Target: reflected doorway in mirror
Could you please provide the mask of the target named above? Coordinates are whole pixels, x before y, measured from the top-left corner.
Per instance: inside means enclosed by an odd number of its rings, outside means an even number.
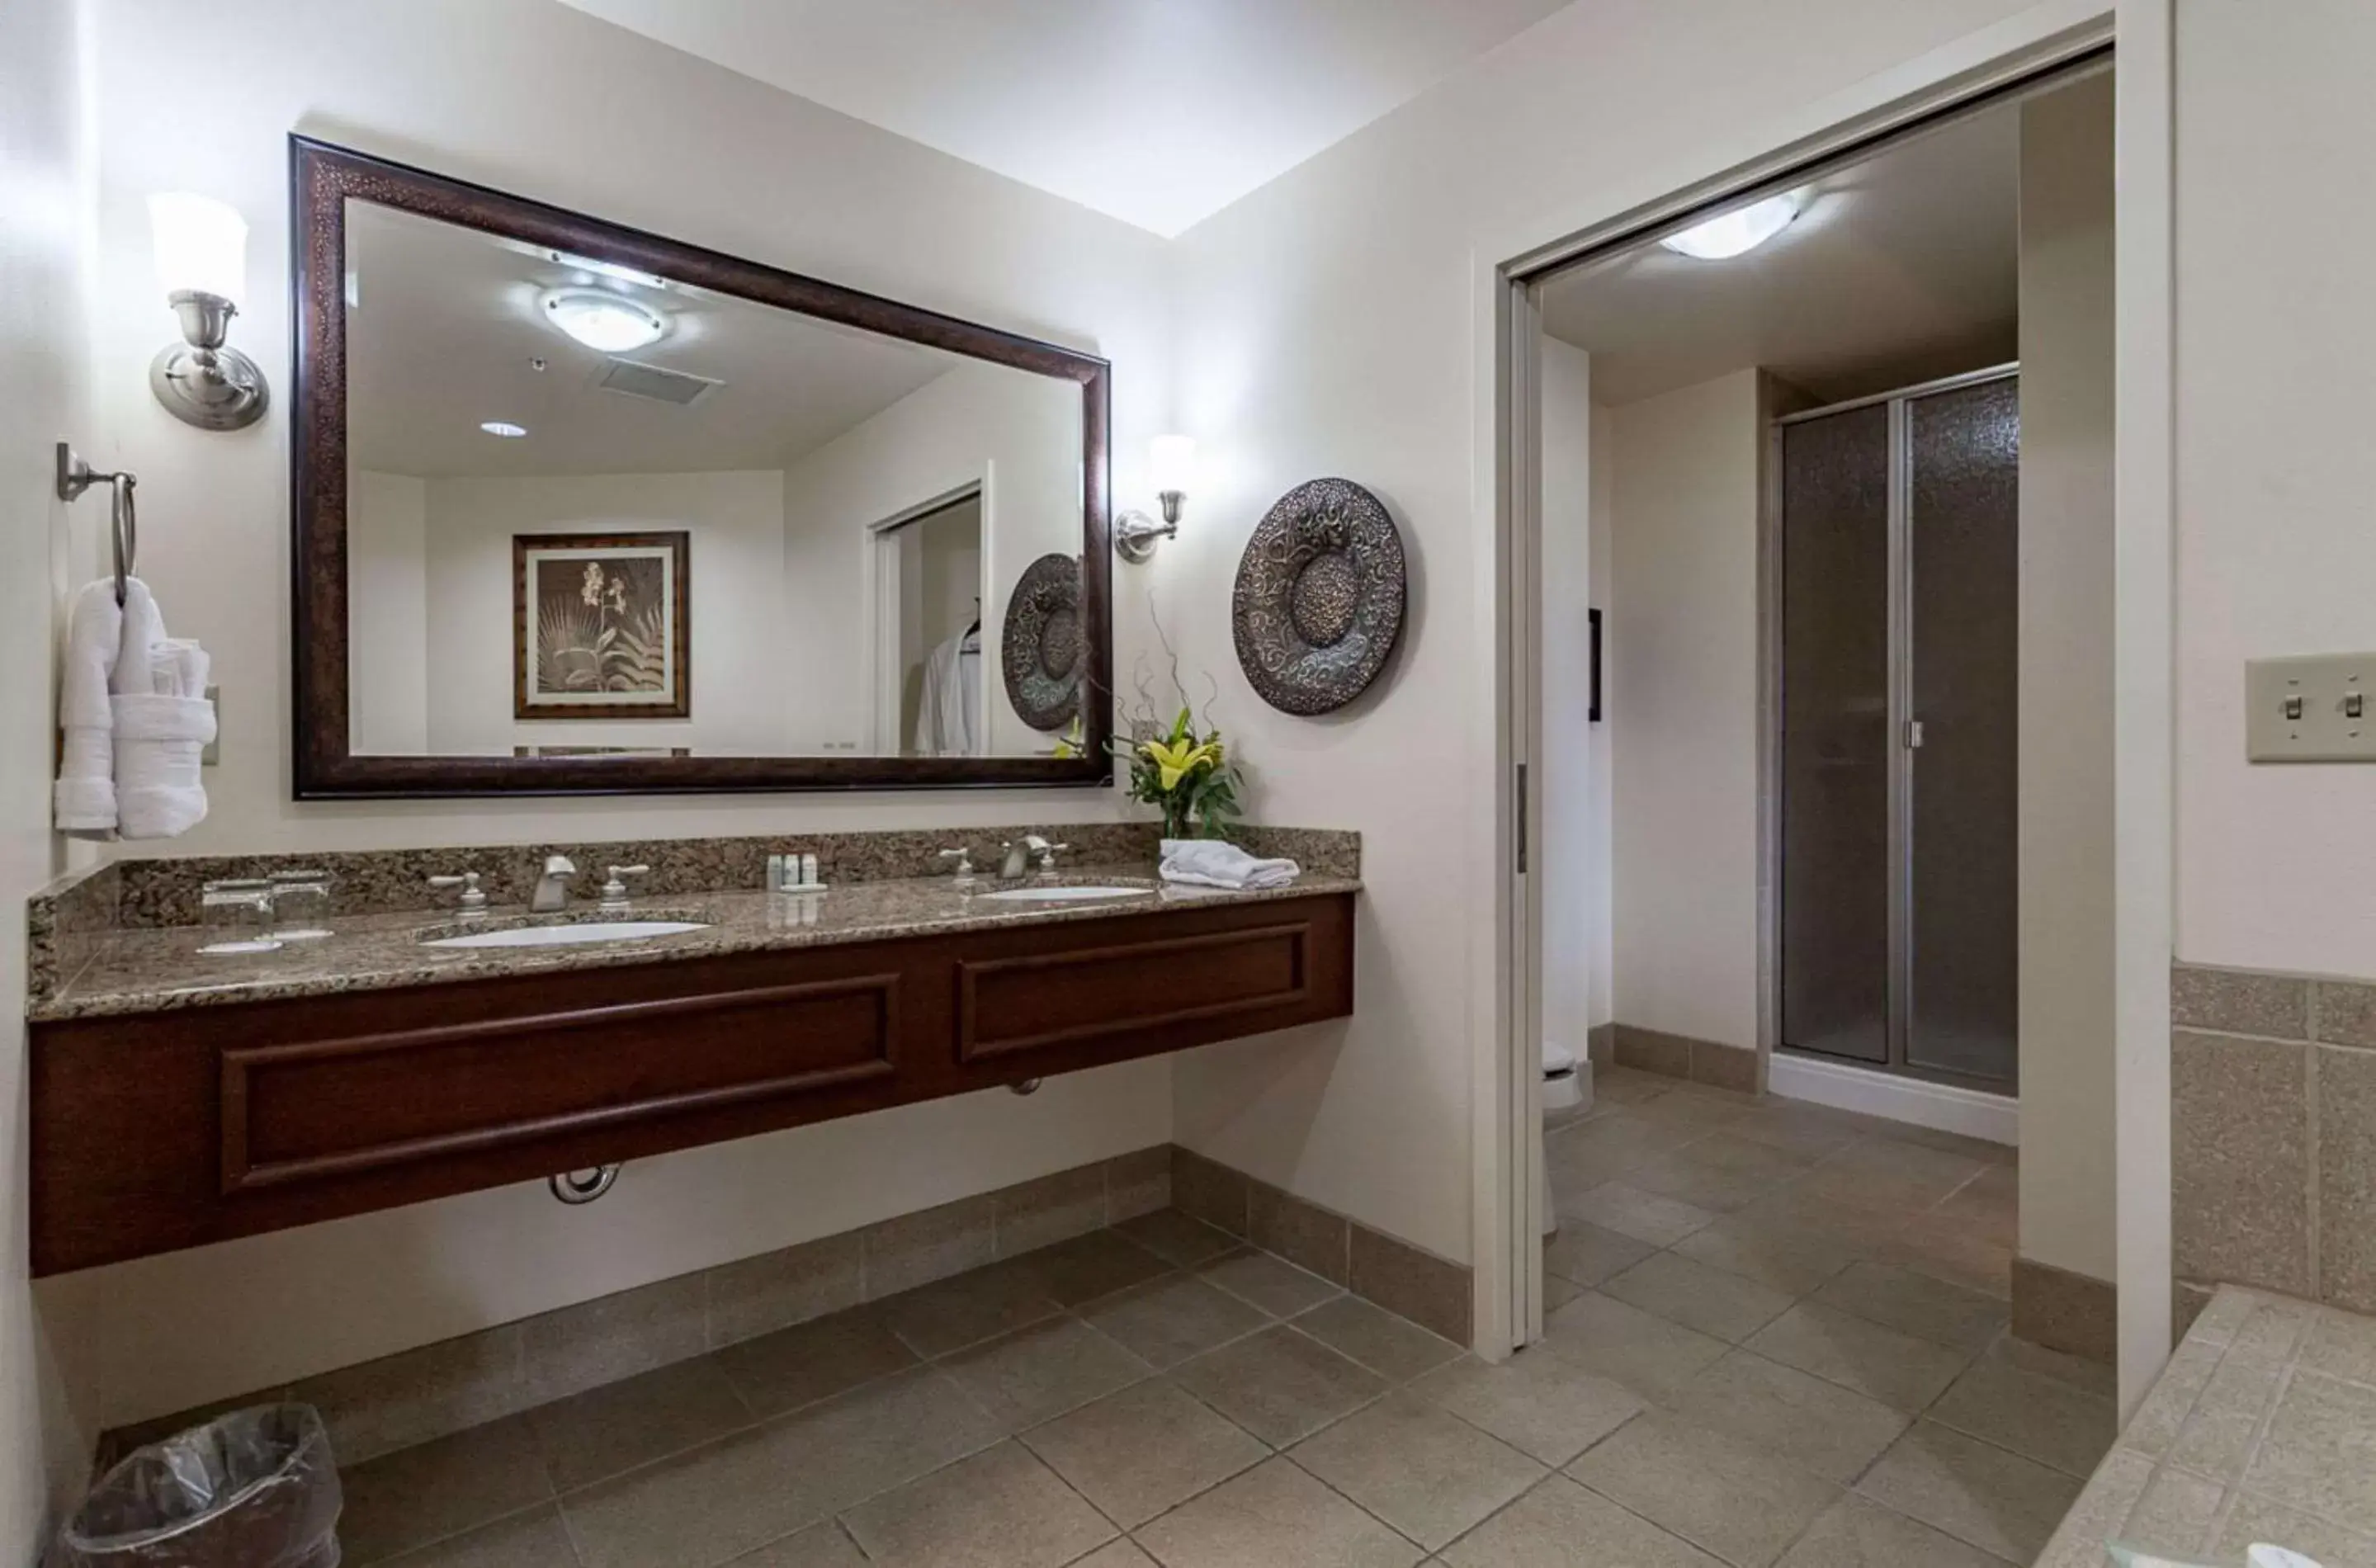
[[[689,532],[603,535],[517,535],[513,538],[515,718],[522,719],[684,719],[690,717],[689,603]]]

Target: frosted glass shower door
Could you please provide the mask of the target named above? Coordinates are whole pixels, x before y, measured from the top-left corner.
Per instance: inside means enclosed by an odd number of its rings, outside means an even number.
[[[1782,805],[1780,1039],[1800,1049],[1874,1063],[1890,1061],[1890,795],[1893,767],[1890,682],[1890,410],[1877,404],[1781,428]]]
[[[2008,371],[1890,395],[1781,421],[1775,446],[1779,633],[1778,1039],[1784,1047],[1988,1086],[2012,1086],[2016,1075],[2016,745],[2018,380]]]
[[[1909,754],[1907,850],[1909,951],[1905,1062],[1919,1069],[2009,1083],[2015,1077],[2017,1012],[2016,922],[2018,392],[2016,380],[2004,378],[1909,399],[1906,405],[1909,717],[1920,726],[1921,745]]]

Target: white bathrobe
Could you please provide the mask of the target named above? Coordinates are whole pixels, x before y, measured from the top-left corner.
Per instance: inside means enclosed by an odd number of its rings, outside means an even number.
[[[976,754],[981,729],[979,633],[970,631],[938,645],[926,659],[911,750],[925,756]]]

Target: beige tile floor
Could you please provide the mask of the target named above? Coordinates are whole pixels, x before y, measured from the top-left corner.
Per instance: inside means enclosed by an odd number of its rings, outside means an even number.
[[[1170,1211],[355,1467],[343,1537],[351,1568],[816,1568],[873,1563],[956,1568],[1403,1568],[1423,1562],[1462,1568],[1988,1568],[2030,1562],[2114,1434],[2103,1373],[2016,1345],[2003,1335],[2014,1186],[2007,1152],[1778,1100],[1759,1104],[1622,1070],[1603,1075],[1596,1113],[1550,1140],[1561,1232],[1546,1250],[1552,1302],[1544,1342],[1497,1367]]]

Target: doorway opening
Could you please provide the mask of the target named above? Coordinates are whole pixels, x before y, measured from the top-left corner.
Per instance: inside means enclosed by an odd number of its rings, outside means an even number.
[[[973,482],[878,523],[872,529],[874,636],[873,731],[876,753],[911,756],[987,755],[987,691],[982,631],[984,484]]]
[[[2082,1255],[2026,1255],[2022,1199],[2037,1188],[2014,1094],[2031,1076],[2111,1128],[2113,1059],[2113,82],[2106,31],[1862,137],[1546,260],[1507,267],[1510,487],[1527,494],[1503,549],[1514,810],[1531,853],[1511,883],[1512,1143],[1536,1142],[1540,1165],[1516,1165],[1513,1340],[1633,1270],[1814,1289],[1772,1252],[1905,1272],[2018,1309],[2023,1267],[2088,1292],[2089,1342],[2050,1348],[2111,1358],[2114,1193],[2107,1181],[2050,1200]],[[1582,1121],[1544,1136],[1534,1050],[1589,1058],[1602,1089]],[[1548,1230],[1550,1266],[1526,1258]]]

